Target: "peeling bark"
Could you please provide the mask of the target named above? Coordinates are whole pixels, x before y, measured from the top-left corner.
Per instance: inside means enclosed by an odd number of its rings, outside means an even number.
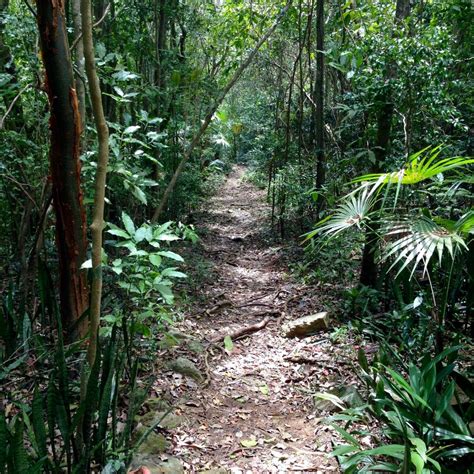
[[[53,202],[56,218],[56,243],[59,261],[59,282],[62,326],[67,340],[72,341],[85,335],[87,328],[87,321],[79,321],[88,307],[88,292],[86,271],[80,269],[86,258],[87,241],[86,236],[86,222],[82,191],[80,185],[80,149],[81,119],[76,91],[74,87],[74,79],[65,22],[65,0],[39,0],[37,4],[37,15],[41,46],[42,57],[46,73],[46,85],[51,109],[50,124],[50,168],[52,184]]]

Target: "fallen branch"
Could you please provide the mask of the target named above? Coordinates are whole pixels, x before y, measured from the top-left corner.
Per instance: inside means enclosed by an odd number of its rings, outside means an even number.
[[[269,323],[271,318],[268,316],[261,321],[252,325],[242,327],[238,328],[233,331],[225,333],[218,335],[213,338],[209,341],[214,344],[223,341],[226,336],[229,336],[232,340],[246,336],[252,334],[261,330],[265,328]]]

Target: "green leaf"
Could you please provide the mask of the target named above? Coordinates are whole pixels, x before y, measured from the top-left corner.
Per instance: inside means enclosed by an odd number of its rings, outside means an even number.
[[[115,236],[121,237],[126,239],[130,239],[131,237],[128,233],[121,229],[110,229],[106,231],[108,233]]]
[[[230,336],[228,335],[226,335],[223,342],[224,342],[224,346],[225,348],[228,352],[232,352],[234,345],[232,340]]]
[[[160,267],[162,262],[162,259],[160,255],[156,254],[149,254],[148,258],[149,258],[150,263],[156,267]]]
[[[343,438],[344,439],[352,445],[358,448],[360,447],[358,440],[353,436],[346,430],[343,429],[336,424],[335,423],[331,423],[331,425]]]
[[[125,129],[123,133],[126,134],[132,134],[139,130],[141,127],[137,125],[133,125],[135,126],[130,126]]]
[[[180,278],[187,278],[187,276],[185,273],[178,271],[173,268],[166,268],[162,271],[162,275],[163,277]]]
[[[420,455],[415,451],[411,451],[410,456],[411,461],[414,466],[415,466],[416,470],[416,474],[422,474],[425,463]]]
[[[184,259],[179,255],[171,251],[161,251],[157,254],[180,262],[184,262]]]
[[[132,191],[132,193],[142,204],[147,205],[148,201],[147,202],[147,197],[145,193],[142,189],[137,186],[133,186]]]
[[[124,212],[122,212],[122,221],[124,225],[126,230],[130,236],[133,236],[135,233],[135,226],[132,220],[129,216],[129,215]]]
[[[47,455],[47,444],[46,433],[43,410],[43,404],[42,397],[37,387],[36,386],[34,393],[32,404],[32,421],[35,438],[39,456],[43,457]]]
[[[154,238],[157,238],[157,240],[164,241],[174,241],[179,240],[181,239],[177,236],[173,234],[161,234]]]
[[[160,284],[155,285],[156,288],[160,293],[163,298],[167,304],[172,304],[174,301],[174,296],[171,289],[168,285]]]
[[[329,393],[325,393],[317,392],[313,395],[317,398],[318,398],[329,401],[339,408],[343,410],[345,409],[344,401],[335,395]]]
[[[388,445],[375,448],[363,451],[360,453],[367,456],[380,455],[393,457],[397,459],[403,459],[404,455],[405,447],[406,446],[397,444],[391,444],[393,445]]]
[[[136,243],[142,242],[145,238],[148,231],[148,228],[146,227],[141,227],[137,229],[134,235],[134,239]]]
[[[256,446],[257,446],[257,440],[253,438],[251,439],[244,439],[240,441],[241,445],[246,448],[252,448]]]
[[[30,468],[28,457],[24,444],[24,426],[23,421],[19,418],[17,418],[14,428],[14,433],[11,446],[14,470],[15,473],[28,473]]]

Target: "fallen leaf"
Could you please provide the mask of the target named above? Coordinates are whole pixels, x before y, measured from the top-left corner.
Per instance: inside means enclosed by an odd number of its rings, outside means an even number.
[[[241,440],[240,442],[243,447],[250,448],[257,446],[257,442],[256,439],[243,439],[245,440]]]

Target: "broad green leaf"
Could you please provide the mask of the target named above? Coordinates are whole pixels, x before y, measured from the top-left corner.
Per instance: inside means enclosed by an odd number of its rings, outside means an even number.
[[[185,273],[178,271],[174,268],[173,268],[169,267],[171,268],[166,268],[162,271],[162,275],[167,277],[176,278],[187,278],[187,276]]]
[[[137,125],[133,125],[135,126],[131,126],[127,127],[124,131],[124,134],[132,134],[139,130],[141,127]]]
[[[129,215],[124,212],[122,212],[122,221],[124,225],[126,230],[130,236],[133,236],[135,233],[135,226],[132,220],[129,216]]]
[[[134,239],[137,243],[142,242],[145,238],[146,235],[148,231],[149,230],[145,227],[141,227],[137,229],[134,235]]]
[[[128,233],[123,230],[119,229],[111,229],[107,230],[107,234],[108,233],[115,236],[122,237],[126,239],[130,239],[131,237]]]
[[[149,260],[151,264],[157,267],[160,267],[162,262],[162,257],[161,259],[160,255],[154,254],[149,254]]]
[[[162,251],[158,252],[158,254],[164,257],[175,260],[180,262],[184,262],[184,259],[179,255],[171,251]]]
[[[163,298],[167,304],[172,304],[174,300],[174,296],[170,287],[164,284],[158,284],[154,286],[156,287],[156,288],[160,293]]]

